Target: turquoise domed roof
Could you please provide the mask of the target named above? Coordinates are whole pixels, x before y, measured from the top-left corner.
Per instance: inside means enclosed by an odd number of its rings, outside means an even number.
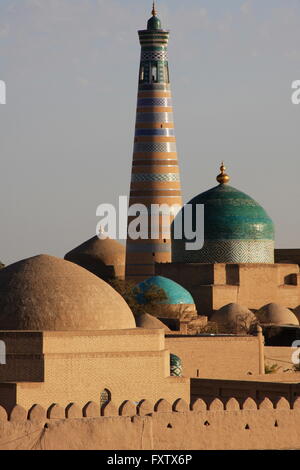
[[[225,173],[226,167],[222,164],[221,173],[217,178],[219,185],[194,197],[188,204],[192,207],[190,220],[185,219],[184,210],[176,216],[176,220],[172,225],[172,262],[202,263],[274,263],[274,224],[264,209],[251,197],[228,184],[230,177]],[[178,228],[176,221],[183,225],[183,233],[187,233],[186,226],[199,234],[204,229],[204,243],[202,248],[186,249],[186,243],[191,241],[177,235],[173,230]],[[204,205],[204,220],[196,220],[196,205]]]
[[[228,239],[249,240],[274,240],[274,226],[272,221],[266,212],[253,198],[229,185],[225,184],[221,184],[195,197],[188,203],[192,205],[204,204],[204,236],[205,240],[224,240]]]
[[[137,295],[137,299],[140,304],[142,304],[146,302],[143,294],[153,286],[163,290],[167,298],[158,303],[170,305],[187,304],[194,304],[194,301],[191,295],[187,290],[177,283],[167,278],[160,276],[154,276],[137,285],[136,288],[140,291]]]

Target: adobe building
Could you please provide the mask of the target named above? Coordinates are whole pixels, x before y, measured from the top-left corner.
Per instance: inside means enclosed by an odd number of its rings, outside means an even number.
[[[124,279],[125,275],[125,246],[115,240],[108,238],[103,239],[97,236],[96,235],[70,251],[65,255],[65,259],[81,266],[97,276],[104,280],[117,279]]]
[[[269,449],[300,448],[300,381],[298,372],[278,374],[271,381],[265,374],[265,362],[278,358],[284,364],[291,348],[278,349],[265,347],[261,327],[254,334],[206,335],[175,334],[162,325],[164,314],[178,318],[187,312],[190,323],[206,316],[230,320],[242,315],[253,315],[262,324],[297,326],[299,322],[295,314],[300,304],[298,264],[274,264],[274,226],[264,209],[250,197],[228,185],[229,178],[222,164],[218,186],[197,196],[190,202],[205,204],[205,243],[200,251],[186,252],[184,241],[160,237],[158,241],[128,240],[126,251],[126,277],[141,283],[141,289],[152,283],[166,289],[167,301],[159,306],[160,320],[146,313],[136,321],[125,300],[101,278],[113,277],[122,278],[124,274],[124,250],[112,240],[91,239],[67,254],[65,260],[42,255],[20,261],[0,270],[0,339],[6,348],[5,362],[0,364],[0,449]],[[130,203],[181,205],[181,193],[172,108],[167,52],[169,32],[163,30],[154,5],[146,30],[140,31],[141,52],[136,128],[130,196]]]
[[[194,207],[198,204],[204,204],[204,244],[202,249],[187,251],[185,247],[187,240],[174,238],[172,242],[172,263],[162,263],[156,264],[156,274],[172,279],[187,289],[194,298],[197,310],[199,315],[206,315],[210,318],[214,313],[225,305],[231,303],[236,303],[244,306],[251,310],[256,311],[265,305],[274,302],[290,309],[297,309],[300,304],[300,273],[298,264],[274,263],[274,224],[262,207],[249,196],[229,185],[229,176],[225,173],[226,169],[222,163],[220,174],[217,178],[219,185],[193,198],[189,203]],[[193,219],[193,227],[197,220]]]
[[[0,271],[0,339],[6,344],[6,364],[0,365],[0,405],[9,411],[17,404],[27,408],[36,402],[47,409],[56,402],[63,406],[75,401],[81,408],[89,401],[100,403],[101,391],[108,390],[110,398],[119,401],[127,399],[137,402],[142,399],[159,400],[162,396],[172,400],[181,396],[189,399],[189,379],[170,376],[170,352],[165,348],[164,331],[160,329],[148,329],[136,328],[134,317],[126,302],[113,288],[86,270],[70,262],[49,256],[42,255],[17,262]]]
[[[123,249],[113,240],[100,240],[95,237],[65,255],[71,262],[44,255],[22,260],[7,267],[0,272],[0,338],[6,345],[6,363],[0,366],[0,404],[9,412],[17,404],[27,409],[35,403],[47,409],[55,404],[65,407],[73,401],[82,409],[89,401],[100,403],[102,390],[112,400],[130,400],[134,403],[144,399],[155,403],[161,398],[173,401],[179,397],[188,401],[190,396],[188,363],[185,358],[186,375],[178,378],[171,374],[172,356],[178,356],[166,346],[163,327],[156,323],[155,328],[137,328],[133,314],[124,300],[100,277],[106,275],[111,267],[115,277],[122,276]],[[175,146],[171,116],[167,53],[168,32],[163,30],[154,8],[146,30],[140,32],[142,55],[139,96],[137,127],[138,146],[134,158],[133,174],[146,176],[144,166],[150,165],[159,181],[165,170],[166,158],[168,170],[178,174],[176,152],[154,152],[140,154],[142,146]],[[160,279],[168,284],[169,303],[165,306],[177,316],[183,310],[194,320],[196,309],[191,294],[173,281]],[[261,368],[260,339],[254,335],[245,342],[245,348],[240,348],[238,372],[244,376],[251,369],[252,373],[259,373]],[[162,190],[155,189],[149,182],[149,203],[156,200],[158,191],[176,191],[175,202],[179,202],[179,178],[174,187]],[[133,250],[138,256],[139,263],[147,262],[142,252]],[[228,353],[226,360],[234,368],[237,363]],[[212,360],[217,362],[221,349],[215,348],[217,355],[212,354]],[[132,200],[140,200],[135,188],[131,194]],[[171,241],[165,244],[170,255]],[[164,110],[160,110],[160,100],[164,101]],[[157,244],[155,253],[163,253]],[[251,355],[251,366],[245,359]],[[154,265],[155,256],[151,260],[151,270]],[[197,365],[193,359],[190,370]],[[166,202],[163,195],[159,202]],[[199,343],[199,351],[204,349]],[[157,121],[164,116],[165,120]]]
[[[298,309],[300,302],[299,266],[291,264],[238,264],[212,263],[208,264],[202,263],[170,263],[156,265],[156,273],[171,279],[185,287],[193,296],[199,314],[211,317],[213,313],[229,303],[235,303],[243,305],[252,310],[258,310],[263,306],[269,303],[274,302],[291,309]]]

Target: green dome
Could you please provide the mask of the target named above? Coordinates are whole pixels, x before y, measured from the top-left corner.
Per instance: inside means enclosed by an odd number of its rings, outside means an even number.
[[[193,206],[197,204],[204,204],[205,222],[204,228],[205,240],[241,239],[252,240],[263,239],[274,240],[274,226],[272,221],[263,208],[252,198],[246,194],[226,184],[221,184],[193,198],[189,203]]]
[[[152,16],[148,21],[147,25],[147,29],[150,30],[161,30],[162,28],[161,20],[156,16]]]
[[[195,197],[188,203],[195,207],[198,203],[204,205],[204,247],[200,250],[185,251],[186,240],[172,240],[172,259],[179,262],[236,263],[274,263],[274,224],[264,209],[251,197],[227,184],[221,184]],[[195,211],[193,208],[192,229],[196,229]]]
[[[145,304],[145,299],[143,293],[147,292],[152,286],[154,286],[164,291],[166,298],[158,303],[170,305],[187,304],[194,304],[194,301],[190,293],[184,288],[176,282],[162,276],[154,276],[142,282],[136,286],[139,292],[137,295],[137,299],[140,304]]]
[[[173,376],[181,377],[183,372],[183,369],[182,362],[181,358],[173,354],[170,354],[170,375]]]

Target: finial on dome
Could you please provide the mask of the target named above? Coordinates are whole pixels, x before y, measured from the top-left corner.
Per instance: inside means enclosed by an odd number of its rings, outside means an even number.
[[[152,16],[157,16],[156,5],[155,6],[155,1],[153,1],[153,3]]]
[[[226,184],[230,181],[230,177],[225,173],[226,169],[225,165],[224,167],[224,162],[222,162],[220,169],[221,173],[216,177],[217,181],[221,184]]]
[[[158,18],[157,13],[155,0],[154,2],[153,0],[152,16],[148,21],[147,25],[147,29],[150,30],[154,31],[155,30],[161,30],[162,28],[161,20]]]
[[[100,240],[104,240],[108,238],[108,237],[105,231],[103,226],[101,225],[99,228],[99,230],[98,235],[97,235]]]

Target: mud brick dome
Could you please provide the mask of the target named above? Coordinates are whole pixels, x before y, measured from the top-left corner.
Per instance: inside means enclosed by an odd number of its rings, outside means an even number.
[[[127,304],[119,294],[105,282],[81,267],[70,262],[47,255],[40,255],[28,259],[22,260],[3,269],[0,273],[0,330],[93,330],[131,329],[136,327],[133,315]]]
[[[163,323],[158,319],[151,315],[146,313],[137,316],[136,321],[137,326],[141,328],[150,329],[163,329],[167,332],[170,332],[170,329]]]
[[[246,331],[250,329],[251,326],[258,322],[253,312],[245,306],[234,303],[229,303],[218,310],[211,316],[210,321],[215,322],[221,327],[230,329],[231,332],[235,327],[237,331],[242,330]]]
[[[274,224],[264,209],[251,197],[227,184],[230,178],[224,173],[225,167],[221,165],[221,173],[217,178],[220,184],[207,191],[196,196],[188,203],[193,206],[204,204],[204,246],[199,250],[184,250],[187,240],[172,239],[172,262],[213,263],[274,263]],[[193,217],[192,224],[194,230],[196,226],[195,212],[193,208]],[[202,219],[196,223],[203,223]]]
[[[289,309],[279,304],[275,303],[269,303],[259,309],[256,313],[257,318],[261,324],[285,325],[294,325],[298,326],[299,322],[295,314]]]
[[[65,256],[65,260],[78,264],[102,279],[106,280],[114,278],[124,278],[125,274],[125,246],[115,240],[108,238],[102,239],[97,236],[94,236],[69,252]]]

